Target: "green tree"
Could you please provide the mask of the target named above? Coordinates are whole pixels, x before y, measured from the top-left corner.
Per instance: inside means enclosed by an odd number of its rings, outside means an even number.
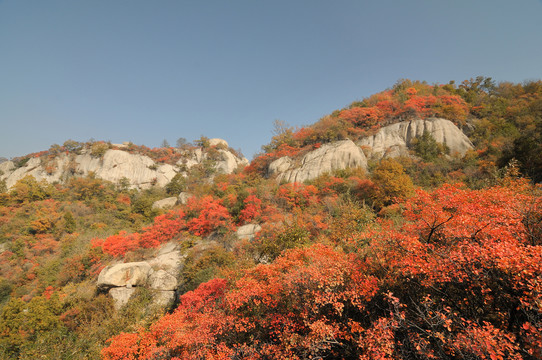
[[[66,232],[71,234],[71,233],[75,232],[77,226],[76,223],[75,219],[70,211],[67,211],[64,215],[64,223],[65,223],[64,227]]]
[[[422,136],[418,138],[415,138],[412,142],[412,147],[415,153],[425,161],[432,161],[441,155],[449,152],[449,150],[445,144],[439,143],[435,140],[433,136],[425,129]]]
[[[70,139],[64,142],[63,147],[67,150],[65,151],[72,152],[78,154],[80,153],[83,148],[84,144]]]
[[[283,250],[304,246],[309,244],[309,232],[298,225],[296,224],[288,227],[274,238],[269,238],[263,239],[261,246],[261,255],[268,260],[273,260],[279,256]]]
[[[166,186],[165,189],[168,195],[179,195],[179,193],[183,191],[186,187],[186,179],[181,173],[177,173],[172,179]]]
[[[57,295],[53,295],[48,299],[42,296],[35,297],[30,302],[26,303],[17,298],[10,299],[0,312],[0,346],[10,358],[16,358],[23,347],[31,346],[39,336],[45,333],[50,333],[62,330],[63,326],[59,318],[61,311],[61,305]]]

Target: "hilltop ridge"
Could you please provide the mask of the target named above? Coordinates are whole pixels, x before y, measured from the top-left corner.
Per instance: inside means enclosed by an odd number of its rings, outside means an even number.
[[[182,148],[165,148],[149,149],[143,146],[138,147],[130,143],[118,144],[111,144],[103,142],[79,143],[72,141],[67,141],[64,146],[53,146],[50,150],[26,156],[14,161],[6,161],[0,164],[0,180],[5,180],[7,188],[11,188],[15,183],[29,174],[39,181],[43,180],[52,183],[66,182],[70,177],[83,177],[92,174],[98,178],[116,183],[126,182],[126,186],[141,189],[149,188],[154,185],[164,187],[179,173],[186,177],[193,167],[207,167],[208,173],[231,173],[241,166],[248,165],[248,160],[229,147],[226,141],[221,139],[204,139],[196,145],[186,145]]]

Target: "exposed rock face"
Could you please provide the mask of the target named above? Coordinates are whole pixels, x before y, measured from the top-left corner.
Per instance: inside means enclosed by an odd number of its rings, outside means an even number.
[[[156,290],[158,291],[153,291],[153,301],[155,305],[162,307],[168,306],[170,304],[175,300],[175,292],[173,291],[162,291]]]
[[[343,140],[323,145],[319,148],[308,153],[301,159],[298,166],[292,159],[285,157],[276,160],[269,165],[269,174],[276,177],[277,181],[296,182],[302,182],[313,179],[325,173],[331,172],[335,170],[358,167],[367,168],[367,160],[362,150],[350,140]]]
[[[246,158],[241,159],[234,155],[230,152],[225,150],[220,149],[219,151],[221,159],[218,161],[215,167],[219,173],[230,174],[234,172],[239,166],[247,166],[249,162]]]
[[[390,125],[382,128],[373,136],[367,137],[362,139],[357,142],[358,145],[367,150],[370,158],[378,160],[384,157],[409,156],[408,147],[412,144],[412,140],[421,136],[426,131],[430,133],[437,142],[445,144],[450,150],[450,154],[458,154],[462,156],[469,150],[473,148],[471,141],[451,121],[438,118],[430,118],[432,119],[406,121]]]
[[[119,264],[115,264],[108,266],[101,271],[98,278],[97,286],[102,289],[109,289],[108,292],[115,302],[115,307],[118,309],[126,304],[134,292],[136,287],[143,286],[149,289],[153,296],[153,303],[160,306],[164,306],[172,302],[175,297],[175,290],[179,287],[179,283],[178,279],[180,275],[184,261],[184,257],[179,248],[175,243],[167,243],[161,247],[154,257],[145,261]]]
[[[14,163],[11,161],[7,160],[5,161],[0,163],[0,172],[1,170],[4,174],[5,173],[13,171],[14,167]]]
[[[62,182],[73,176],[86,176],[92,172],[99,178],[116,183],[123,179],[128,179],[131,187],[142,189],[148,188],[155,184],[162,187],[168,184],[178,171],[177,167],[167,164],[157,164],[148,156],[133,154],[123,150],[115,149],[108,149],[101,158],[93,156],[84,150],[81,155],[70,154],[61,154],[52,159],[40,158],[32,158],[23,166],[15,169],[15,164],[11,161],[0,162],[0,180],[6,180],[6,185],[9,189],[19,180],[28,175],[32,175],[38,181],[44,180],[50,183]],[[227,174],[231,173],[239,166],[248,166],[248,159],[238,157],[228,150],[226,141],[219,139],[212,139],[215,144],[220,145],[219,156],[214,165],[217,170]],[[198,148],[182,152],[182,158],[176,163],[188,169],[193,166],[201,163],[208,158],[207,153],[203,150]]]
[[[248,224],[239,227],[236,232],[236,236],[240,239],[248,239],[250,240],[254,238],[257,232],[261,231],[261,226],[256,224]]]
[[[178,198],[176,197],[169,197],[167,198],[155,201],[152,205],[152,208],[155,209],[161,209],[170,208],[176,205]]]
[[[218,138],[211,138],[213,139],[209,139],[209,145],[212,146],[219,146],[224,148],[228,148],[229,146],[229,145],[226,140],[225,140]]]
[[[140,286],[146,284],[148,276],[151,271],[151,266],[146,262],[133,262],[131,263],[117,264],[105,267],[99,274],[97,285],[102,288],[113,287]]]
[[[143,155],[131,154],[122,150],[115,150],[111,149],[106,151],[102,159],[96,158],[88,154],[77,156],[75,162],[79,164],[76,169],[77,172],[85,175],[93,171],[97,177],[113,182],[117,182],[123,178],[129,179],[132,184],[138,187],[150,187],[154,182],[159,186],[165,186],[173,177],[176,173],[172,165],[166,164],[157,166],[152,159]]]
[[[344,140],[323,145],[322,147],[307,154],[300,159],[292,159],[288,157],[283,157],[274,161],[269,165],[268,172],[270,176],[276,176],[277,181],[296,182],[301,182],[315,178],[325,173],[341,169],[357,167],[366,168],[367,164],[366,156],[374,160],[379,160],[385,157],[410,156],[409,149],[414,139],[423,135],[424,131],[430,133],[437,142],[445,144],[450,150],[451,155],[457,154],[461,156],[474,147],[466,135],[449,120],[434,118],[423,120],[419,119],[397,123],[381,128],[376,135],[361,139],[355,144],[349,140]]]
[[[164,270],[159,270],[154,272],[149,276],[148,281],[148,286],[153,289],[168,291],[173,291],[177,288],[178,284],[176,277],[175,277]]]
[[[114,287],[116,288],[111,288],[108,293],[113,298],[115,307],[118,311],[121,307],[127,304],[131,296],[132,296],[136,289],[132,287],[131,288],[121,287]]]
[[[178,196],[178,203],[183,205],[187,203],[189,198],[192,196],[189,193],[185,192],[181,192]]]

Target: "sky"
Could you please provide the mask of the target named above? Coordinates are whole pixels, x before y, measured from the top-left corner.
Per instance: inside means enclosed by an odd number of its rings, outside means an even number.
[[[497,81],[519,82],[542,79],[542,0],[333,0],[91,0],[0,0],[0,157],[10,158],[48,149],[53,144],[61,144],[70,139],[78,141],[103,140],[115,143],[130,142],[157,148],[165,139],[173,146],[177,139],[222,138],[249,159],[271,140],[275,119],[294,127],[311,124],[327,114],[392,86],[400,79],[422,80],[431,84],[463,81],[478,76],[490,77]]]

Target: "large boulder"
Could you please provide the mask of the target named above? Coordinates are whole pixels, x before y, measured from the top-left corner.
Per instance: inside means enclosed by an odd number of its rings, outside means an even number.
[[[78,165],[76,169],[78,173],[85,175],[91,172],[95,173],[97,177],[113,182],[118,182],[122,179],[125,178],[130,180],[131,185],[141,188],[147,188],[155,184],[159,186],[164,186],[169,183],[176,173],[173,166],[166,164],[158,166],[152,159],[146,156],[137,154],[132,154],[122,150],[111,149],[106,151],[102,158],[97,158],[87,154],[77,156],[75,160]]]
[[[176,277],[175,277],[164,270],[159,270],[154,272],[149,276],[148,281],[148,286],[153,289],[159,290],[163,290],[174,291],[178,287],[178,283]]]
[[[182,270],[184,264],[185,256],[180,250],[178,245],[173,242],[171,242],[163,245],[155,256],[147,261],[151,267],[155,270],[163,270],[177,278]]]
[[[132,263],[127,263],[111,265],[106,267],[100,272],[97,283],[98,287],[102,288],[119,287],[128,287],[145,285],[147,282],[148,276],[151,271],[151,266],[146,262],[130,262]]]
[[[246,166],[250,162],[245,158],[240,158],[234,155],[229,151],[224,150],[220,149],[219,151],[220,155],[220,160],[217,161],[215,168],[219,173],[230,174],[234,172],[239,166]]]
[[[175,291],[156,290],[152,292],[153,302],[153,304],[161,307],[165,307],[170,305],[174,302],[175,298]]]
[[[473,148],[473,145],[466,135],[449,120],[437,118],[432,118],[424,120],[421,119],[401,122],[381,128],[375,135],[363,138],[356,143],[367,152],[369,158],[377,160],[387,157],[408,156],[410,147],[414,139],[422,136],[426,130],[438,142],[446,145],[450,150],[450,154],[457,154],[462,156],[469,150]]]
[[[218,146],[226,149],[230,146],[229,145],[226,140],[218,138],[211,138],[213,139],[209,139],[209,145],[212,146]]]
[[[167,198],[155,201],[152,205],[152,209],[163,209],[170,208],[176,205],[178,198],[176,197],[169,197]]]
[[[261,231],[261,226],[257,224],[248,224],[239,227],[236,232],[236,235],[238,239],[248,239],[250,240],[254,238],[257,232]]]
[[[184,205],[187,203],[189,198],[193,196],[192,195],[186,192],[180,192],[178,196],[178,203]]]
[[[310,152],[305,155],[297,162],[287,157],[280,158],[271,163],[268,169],[270,176],[275,176],[277,181],[296,182],[302,182],[313,179],[325,173],[330,173],[336,170],[359,167],[367,168],[367,160],[362,150],[350,140],[343,140],[323,145],[319,148]]]
[[[114,287],[109,290],[109,294],[112,298],[114,301],[114,306],[117,310],[128,303],[129,300],[135,291],[135,288],[131,287],[130,288],[122,287]]]
[[[181,251],[178,245],[172,242],[163,245],[152,258],[145,261],[120,264],[115,264],[105,267],[100,273],[98,277],[97,285],[100,289],[107,290],[115,303],[115,307],[118,309],[126,304],[134,293],[135,287],[139,286],[146,287],[151,292],[153,299],[153,304],[160,306],[165,306],[171,303],[175,297],[175,292],[180,285],[178,280],[184,263],[185,256]]]

